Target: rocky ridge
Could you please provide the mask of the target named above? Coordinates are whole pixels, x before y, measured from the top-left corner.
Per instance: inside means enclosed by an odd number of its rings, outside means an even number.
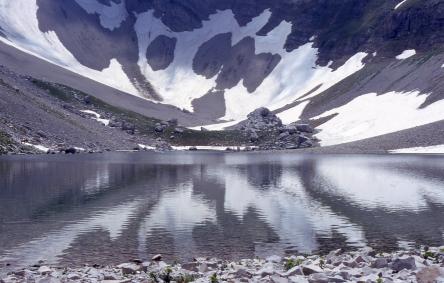
[[[283,258],[278,256],[271,256],[265,259],[246,259],[238,261],[227,261],[216,259],[198,258],[189,263],[177,264],[170,265],[164,262],[161,255],[154,256],[151,261],[134,260],[115,266],[86,266],[79,268],[71,268],[51,267],[41,264],[10,273],[0,280],[1,283],[20,282],[52,283],[65,282],[176,282],[199,282],[203,283],[232,282],[307,283],[342,282],[386,282],[417,282],[421,283],[436,282],[444,282],[444,247],[438,248],[425,248],[421,249],[388,253],[378,253],[370,248],[365,248],[358,251],[345,253],[340,250],[335,250],[324,256],[313,255],[307,256],[292,256]]]
[[[262,107],[248,114],[247,119],[231,128],[241,131],[247,135],[251,143],[252,143],[262,150],[273,150],[294,149],[314,147],[318,145],[318,140],[313,135],[315,132],[314,128],[307,124],[295,123],[284,125],[279,117],[278,117],[272,112],[269,109]]]

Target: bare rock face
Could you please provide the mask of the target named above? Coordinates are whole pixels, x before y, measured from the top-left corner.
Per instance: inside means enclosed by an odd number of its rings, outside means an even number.
[[[148,47],[146,55],[148,63],[154,71],[163,70],[167,68],[174,60],[174,53],[177,41],[177,39],[162,35],[161,35],[154,39]]]

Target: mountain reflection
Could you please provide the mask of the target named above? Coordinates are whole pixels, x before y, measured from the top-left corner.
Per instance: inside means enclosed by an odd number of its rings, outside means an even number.
[[[294,154],[233,154],[215,153],[121,154],[96,156],[12,158],[0,159],[0,262],[11,262],[13,267],[32,264],[41,259],[54,263],[119,263],[135,257],[148,258],[153,254],[162,253],[168,258],[186,260],[196,256],[212,256],[235,258],[302,252],[323,252],[340,247],[352,248],[369,245],[379,248],[394,248],[412,242],[433,245],[443,244],[444,195],[443,158],[432,157],[384,156],[309,156]]]

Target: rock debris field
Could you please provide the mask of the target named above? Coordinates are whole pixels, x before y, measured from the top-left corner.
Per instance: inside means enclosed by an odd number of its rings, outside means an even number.
[[[379,253],[369,248],[347,253],[337,250],[331,252],[325,256],[312,255],[308,256],[295,256],[287,257],[271,256],[265,259],[246,259],[238,261],[228,261],[216,259],[198,258],[192,262],[180,264],[169,264],[163,261],[161,255],[154,256],[151,261],[134,260],[115,266],[86,266],[79,268],[72,268],[52,267],[42,264],[12,272],[0,279],[0,283],[15,282],[55,283],[60,282],[148,282],[202,282],[240,282],[301,283],[308,282],[313,283],[336,282],[374,282],[378,283],[403,282],[444,282],[444,247],[436,248],[427,248],[389,253]]]

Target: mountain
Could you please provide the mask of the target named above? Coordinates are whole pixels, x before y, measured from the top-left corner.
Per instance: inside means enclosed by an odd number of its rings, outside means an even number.
[[[443,144],[444,138],[434,137],[425,141],[417,138],[429,132],[424,126],[444,120],[444,0],[157,0],[0,0],[0,58],[8,58],[7,65],[17,71],[43,77],[48,80],[69,85],[140,114],[163,119],[167,116],[178,119],[185,125],[218,129],[231,126],[245,119],[250,112],[261,107],[268,107],[285,123],[300,121],[308,122],[317,127],[319,139],[324,146],[346,143],[406,131],[402,144],[397,137],[387,146],[413,146]],[[56,72],[47,70],[54,67],[32,68],[33,63],[19,65],[3,54],[11,47],[20,52],[37,57],[42,67],[49,63],[73,74],[61,76]],[[110,99],[105,86],[122,94]],[[84,85],[95,85],[94,80],[100,87],[91,88]]]

